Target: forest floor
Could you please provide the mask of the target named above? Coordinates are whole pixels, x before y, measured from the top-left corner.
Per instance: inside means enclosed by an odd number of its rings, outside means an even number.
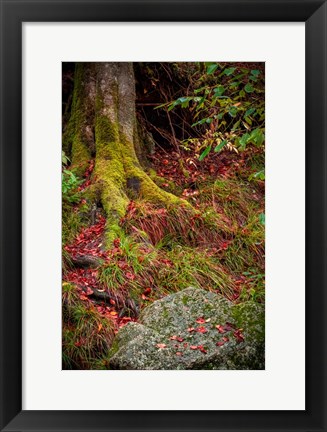
[[[252,149],[239,154],[226,150],[220,153],[210,153],[201,163],[194,152],[185,150],[173,151],[157,150],[151,157],[152,166],[148,173],[160,187],[188,201],[197,212],[190,214],[186,207],[169,211],[141,200],[130,201],[125,217],[120,222],[122,230],[109,248],[105,246],[106,219],[102,209],[98,209],[93,221],[76,226],[64,247],[64,256],[69,256],[72,261],[85,256],[100,260],[80,268],[68,264],[64,265],[63,278],[64,321],[63,334],[63,368],[101,368],[107,364],[102,355],[120,328],[130,321],[136,321],[140,311],[152,302],[169,294],[191,286],[197,286],[223,295],[234,302],[249,300],[264,302],[264,182],[250,177],[262,166],[263,154]],[[78,214],[86,203],[86,192],[90,184],[94,162],[90,160],[90,165],[79,188],[80,201],[74,204],[73,211]]]

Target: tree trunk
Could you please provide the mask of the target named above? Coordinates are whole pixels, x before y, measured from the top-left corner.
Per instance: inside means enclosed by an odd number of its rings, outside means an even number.
[[[109,236],[118,229],[118,220],[125,215],[127,205],[130,199],[140,199],[167,207],[181,204],[188,205],[185,201],[159,188],[144,171],[138,160],[135,148],[139,143],[135,110],[135,83],[132,63],[125,62],[113,63],[76,63],[73,99],[70,119],[63,137],[63,148],[67,153],[71,154],[72,166],[80,174],[85,172],[92,158],[96,160],[91,182],[99,191],[102,204],[107,216]]]

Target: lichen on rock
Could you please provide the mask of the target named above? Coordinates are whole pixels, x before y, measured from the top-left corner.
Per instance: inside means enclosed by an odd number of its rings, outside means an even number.
[[[147,370],[174,369],[179,370],[186,369],[249,370],[264,369],[264,306],[247,302],[241,305],[235,305],[223,297],[201,289],[191,287],[157,301],[142,311],[138,323],[129,323],[119,331],[109,354],[109,363],[111,369],[132,369]]]

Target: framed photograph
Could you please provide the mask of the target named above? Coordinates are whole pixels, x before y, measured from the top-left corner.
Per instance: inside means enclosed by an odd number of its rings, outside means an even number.
[[[326,72],[326,2],[301,1],[163,2],[20,1],[1,3],[1,161],[1,430],[168,430],[326,430],[325,208]]]

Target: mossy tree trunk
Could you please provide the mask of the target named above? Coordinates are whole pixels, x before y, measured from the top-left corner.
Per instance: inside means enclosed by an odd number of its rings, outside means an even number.
[[[71,155],[72,165],[79,173],[85,172],[91,158],[95,158],[95,166],[91,181],[99,189],[102,204],[107,216],[109,231],[114,231],[118,224],[119,219],[125,214],[127,205],[131,196],[135,199],[143,199],[149,202],[162,205],[166,207],[180,205],[183,201],[173,195],[161,190],[144,171],[138,160],[135,148],[140,145],[138,135],[135,108],[135,83],[132,63],[124,62],[104,63],[77,63],[75,71],[73,99],[70,119],[63,136],[63,149]]]

